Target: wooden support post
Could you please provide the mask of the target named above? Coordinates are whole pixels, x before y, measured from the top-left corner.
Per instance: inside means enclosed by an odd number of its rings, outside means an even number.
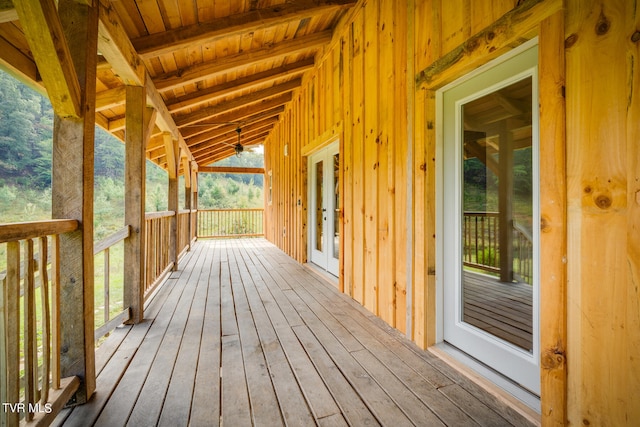
[[[69,405],[85,403],[95,391],[94,308],[93,280],[94,276],[93,234],[94,156],[96,57],[97,44],[98,10],[96,6],[89,6],[70,0],[59,0],[58,12],[83,95],[79,118],[61,117],[63,112],[55,111],[53,136],[52,213],[53,218],[77,219],[81,225],[78,231],[61,235],[60,240],[61,263],[59,272],[60,278],[60,368],[62,377],[78,376],[81,381],[78,391],[69,401]]]
[[[183,164],[184,181],[185,187],[184,198],[185,196],[184,205],[185,209],[189,210],[188,219],[189,217],[187,230],[189,238],[188,249],[189,251],[191,248],[191,236],[193,235],[192,224],[193,224],[192,217],[192,204],[191,169],[191,163],[187,157],[182,157],[181,160]]]
[[[149,134],[148,128],[153,116],[146,107],[145,87],[128,86],[126,94],[125,171],[125,224],[131,227],[130,236],[124,241],[125,251],[124,280],[124,306],[131,309],[131,317],[127,323],[139,323],[143,318],[144,289],[145,281],[145,210],[146,142]]]
[[[512,139],[509,131],[503,127],[500,132],[499,141],[499,224],[500,272],[500,281],[505,282],[511,282],[513,279],[513,223],[512,204],[513,186],[513,148]]]
[[[567,244],[567,206],[565,76],[565,18],[562,10],[540,23],[539,49],[540,133],[540,185],[541,224],[540,243],[540,298],[541,304],[540,325],[541,403],[542,424],[546,426],[563,426],[567,424],[567,274],[566,268]]]
[[[169,262],[173,262],[173,270],[176,271],[178,267],[177,263],[178,249],[178,244],[179,240],[178,235],[179,230],[178,223],[179,199],[178,182],[179,154],[178,141],[173,139],[172,133],[165,132],[163,135],[167,161],[168,183],[168,210],[176,212],[170,221],[169,240]]]

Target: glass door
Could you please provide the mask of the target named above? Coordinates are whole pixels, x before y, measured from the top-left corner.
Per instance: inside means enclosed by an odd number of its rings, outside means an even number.
[[[442,92],[443,147],[441,206],[440,218],[445,238],[442,244],[443,312],[443,337],[445,341],[492,368],[533,393],[539,395],[538,318],[538,219],[537,68],[537,48],[533,47]]]
[[[310,211],[310,222],[311,226],[309,230],[310,252],[310,261],[337,277],[339,273],[339,253],[340,241],[339,214],[340,202],[339,169],[340,165],[338,152],[339,146],[337,142],[326,148],[310,156],[309,165]]]

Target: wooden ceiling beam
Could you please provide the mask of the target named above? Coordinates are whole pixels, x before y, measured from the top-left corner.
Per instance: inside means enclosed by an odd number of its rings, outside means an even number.
[[[341,9],[352,7],[357,2],[353,0],[328,0],[312,1],[307,0],[289,2],[271,7],[234,15],[206,23],[201,23],[164,32],[141,37],[132,40],[134,46],[142,58],[147,59],[174,52],[178,50],[187,49],[215,42],[222,39],[238,36],[301,20],[322,14],[334,12]]]
[[[80,85],[59,15],[56,0],[22,0],[16,2],[15,7],[23,30],[47,91],[50,100],[56,114],[62,117],[80,117],[82,112],[80,108],[82,95]]]
[[[216,121],[212,123],[208,121],[205,123],[201,123],[181,129],[181,133],[187,140],[212,130],[215,128],[227,125],[231,125],[235,127],[239,125],[243,126],[250,123],[272,117],[276,117],[284,111],[284,107],[280,105],[273,108],[261,111],[256,113],[255,109],[251,106],[244,107],[216,117]]]
[[[238,98],[232,100],[199,110],[191,114],[176,117],[176,123],[180,128],[210,119],[226,112],[246,106],[255,104],[259,105],[264,104],[264,109],[287,103],[292,99],[291,91],[300,86],[300,80],[297,80],[283,84],[275,86],[271,88]]]
[[[233,132],[216,137],[192,147],[191,148],[195,158],[200,153],[209,150],[213,147],[223,144],[230,146],[235,146],[237,143],[237,133]],[[241,132],[241,145],[252,145],[248,142],[253,140],[258,136],[266,133],[267,135],[273,128],[275,123],[270,123],[251,129]]]
[[[219,139],[216,143],[203,148],[194,153],[194,157],[197,159],[209,154],[214,154],[228,147],[235,148],[236,142],[233,138],[226,140]],[[264,129],[251,132],[247,135],[245,137],[241,144],[244,147],[259,144],[255,141],[263,141],[270,133],[271,129]]]
[[[285,65],[214,86],[210,88],[201,89],[189,94],[172,100],[167,102],[167,106],[170,112],[175,113],[185,109],[194,107],[204,103],[213,102],[236,93],[262,85],[273,83],[284,77],[295,77],[313,68],[314,64],[314,58],[309,58],[294,63]]]
[[[199,144],[205,143],[216,138],[235,134],[237,138],[237,129],[238,125],[229,125],[217,129],[213,131],[202,134],[186,141],[191,151],[192,150],[197,148]],[[271,117],[260,121],[254,122],[246,126],[241,126],[241,134],[247,131],[265,127],[269,125],[273,126],[278,121],[278,117]]]
[[[126,33],[116,11],[110,6],[100,3],[98,48],[99,52],[111,65],[116,73],[122,78],[126,85],[145,86],[148,105],[152,106],[157,111],[156,124],[162,131],[171,133],[173,137],[179,141],[179,146],[187,152],[190,159],[192,158],[184,140],[178,131],[177,127],[162,98],[150,77],[141,59],[137,53]],[[112,122],[109,122],[109,131],[115,131],[117,127],[112,128]]]
[[[299,54],[317,50],[331,41],[332,30],[325,31],[285,41],[272,45],[253,50],[218,58],[216,60],[183,68],[172,72],[159,75],[154,78],[154,82],[158,90],[162,92],[175,89],[183,86],[231,72],[267,61],[271,61],[283,58],[287,56]]]
[[[41,79],[35,62],[21,51],[8,42],[4,38],[0,37],[0,52],[2,52],[0,59],[0,66],[9,72],[23,83],[42,94],[47,92],[41,85]]]

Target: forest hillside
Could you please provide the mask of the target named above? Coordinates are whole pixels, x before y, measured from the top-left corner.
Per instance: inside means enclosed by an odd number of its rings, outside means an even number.
[[[46,219],[51,218],[51,168],[53,113],[51,105],[47,99],[0,70],[0,223],[7,222]],[[124,218],[124,144],[98,127],[95,139],[95,239],[99,240],[122,227]],[[199,181],[199,208],[263,207],[263,175],[201,174]],[[165,210],[167,205],[167,173],[152,163],[147,161],[147,212]],[[236,166],[259,167],[263,166],[263,154],[246,152],[239,157],[230,158],[219,164]],[[184,182],[181,177],[179,188],[181,192],[180,200],[184,200]]]

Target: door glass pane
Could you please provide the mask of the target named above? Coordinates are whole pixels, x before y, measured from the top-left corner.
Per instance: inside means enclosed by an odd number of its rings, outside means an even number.
[[[333,161],[332,184],[334,213],[333,218],[333,256],[335,259],[339,259],[339,243],[340,239],[339,232],[340,207],[339,170],[340,165],[339,160],[339,154],[333,154]]]
[[[533,348],[533,311],[533,241],[532,237],[533,211],[532,126],[532,79],[529,77],[462,105],[463,146],[462,213],[462,321],[481,329],[490,334],[530,352]]]
[[[324,177],[323,172],[324,162],[320,161],[315,164],[315,242],[315,249],[321,252],[323,251],[323,209],[323,185]]]

